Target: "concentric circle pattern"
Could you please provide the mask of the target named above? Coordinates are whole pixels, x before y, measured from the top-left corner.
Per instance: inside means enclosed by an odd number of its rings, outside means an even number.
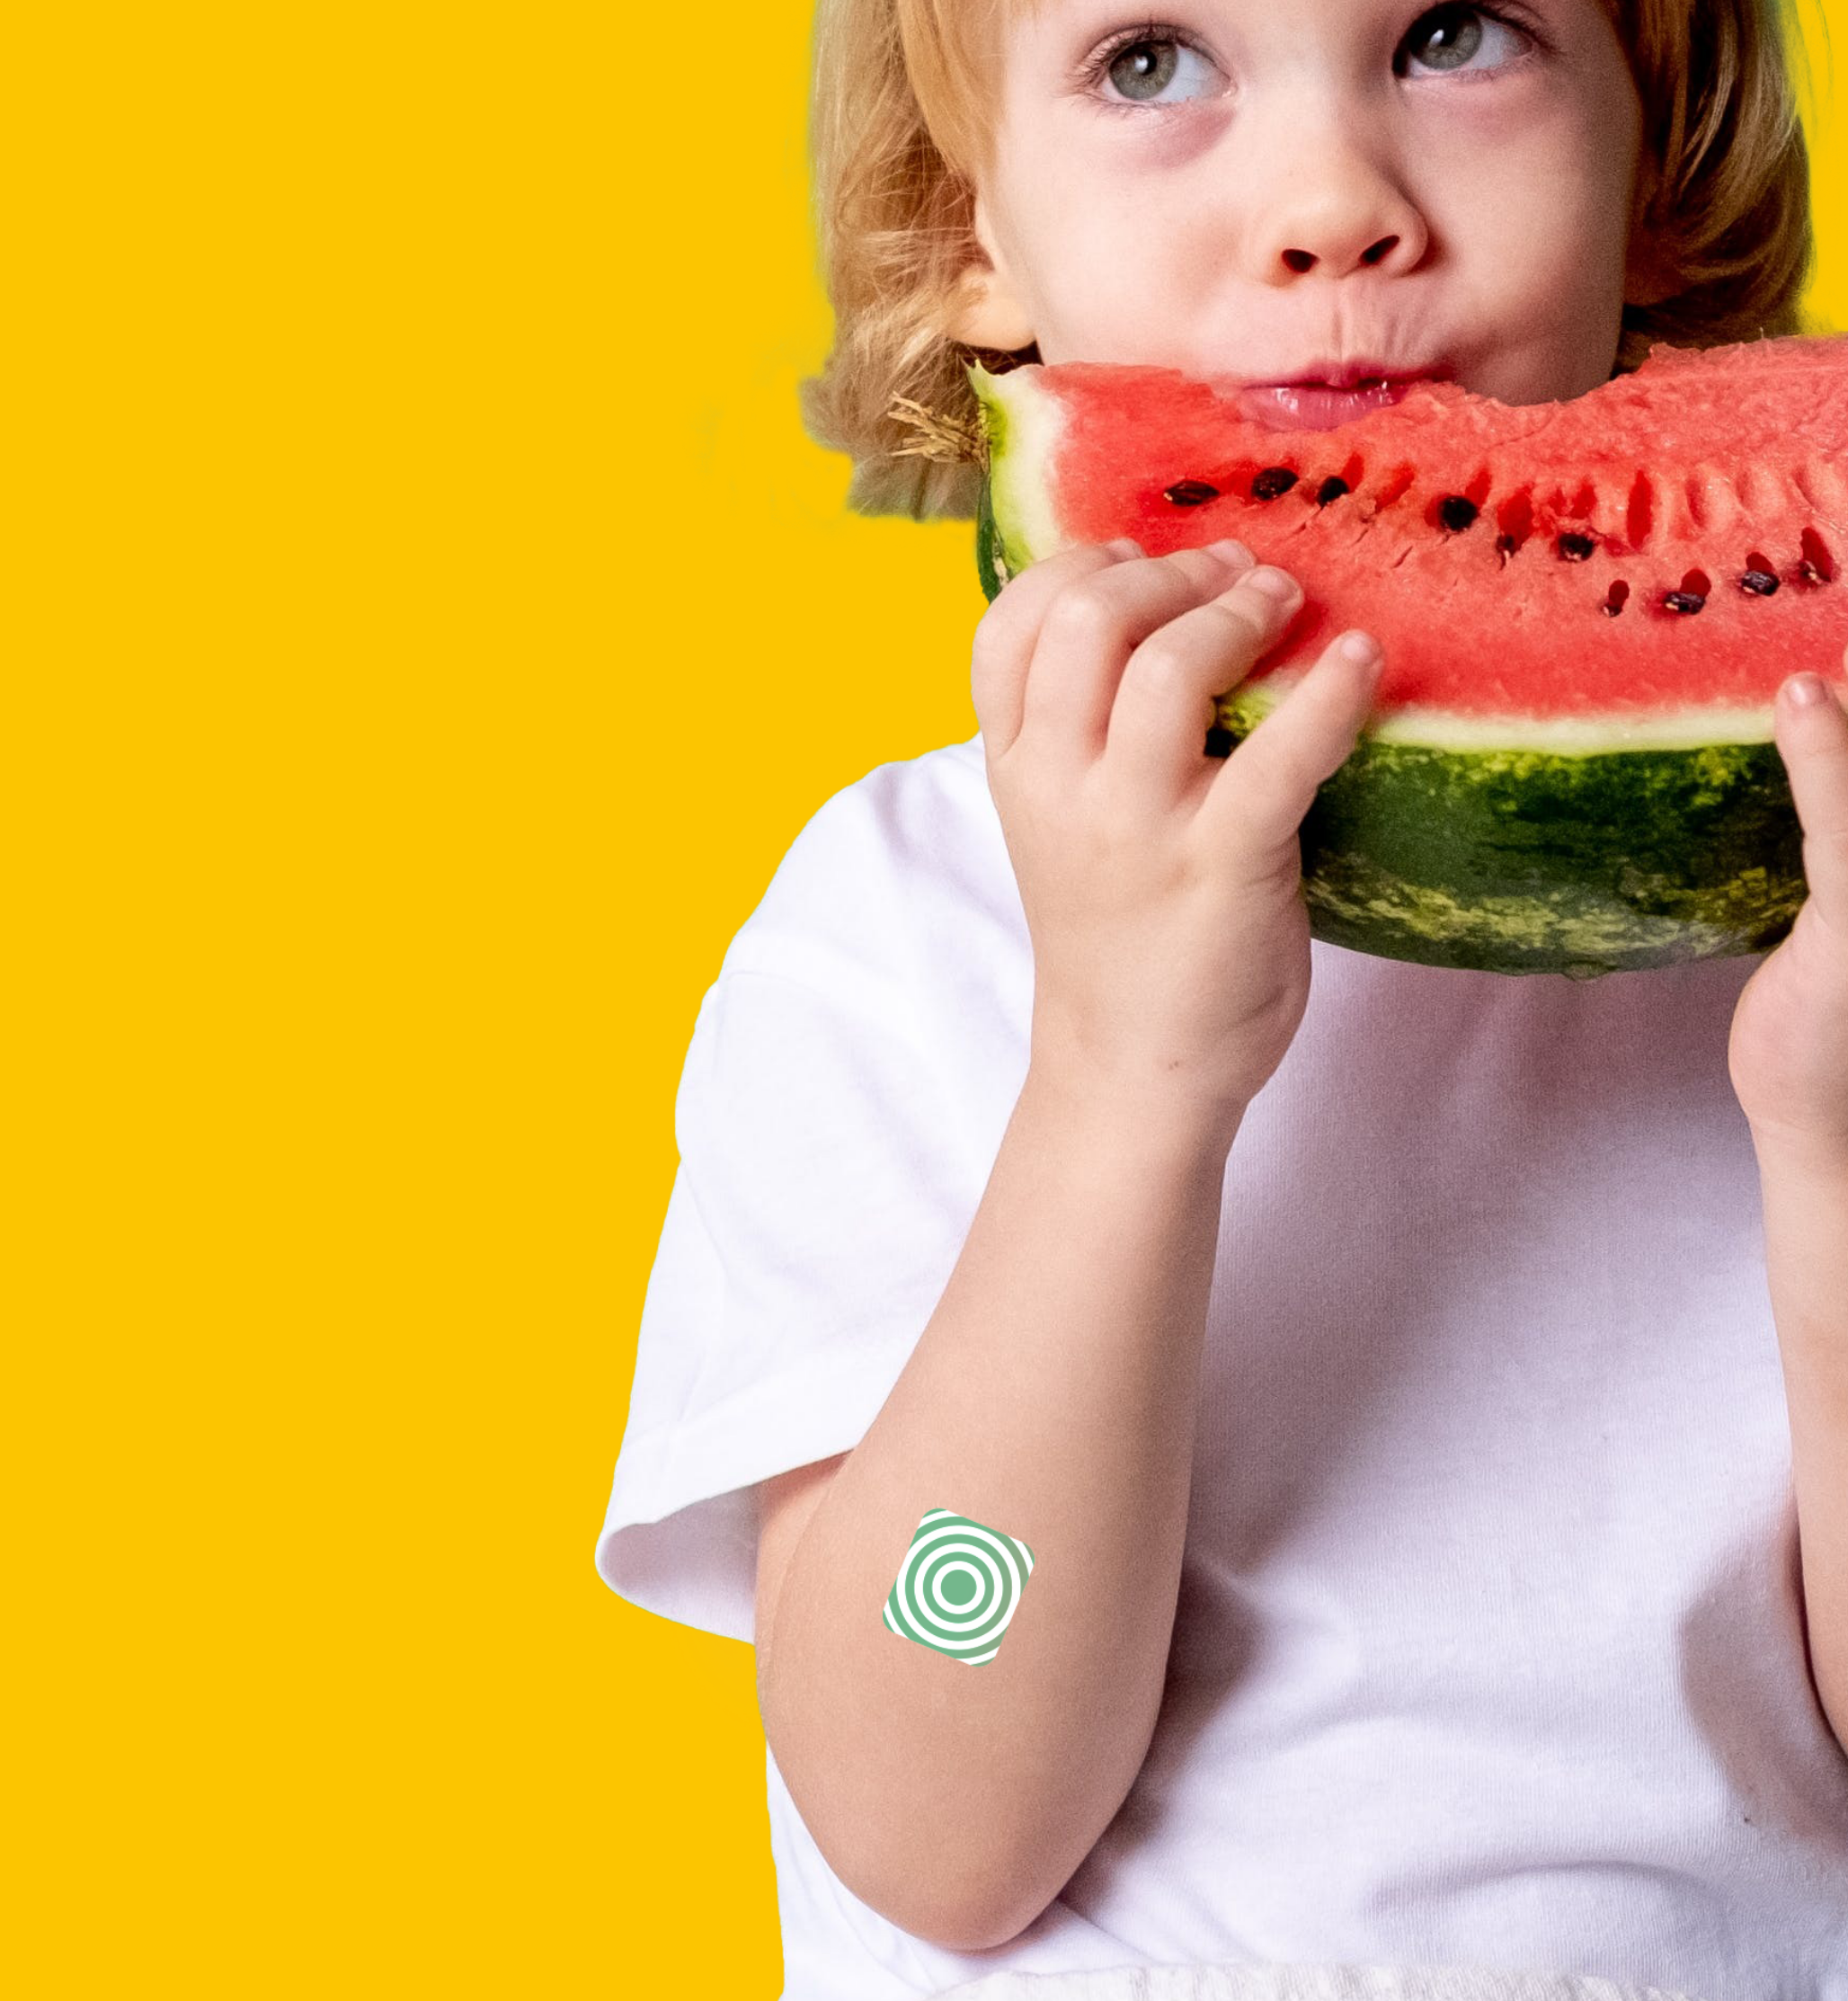
[[[1025,1542],[946,1509],[937,1507],[924,1514],[884,1610],[884,1623],[895,1633],[973,1666],[994,1659],[1003,1632],[1013,1616],[1035,1558]]]

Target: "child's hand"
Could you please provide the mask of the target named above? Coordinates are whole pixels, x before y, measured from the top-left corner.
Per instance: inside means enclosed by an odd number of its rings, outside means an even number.
[[[1254,586],[1249,552],[1235,543],[1148,558],[1128,543],[1065,548],[1012,578],[985,612],[973,641],[973,687],[991,784],[1035,949],[1032,1062],[1079,1069],[1088,1086],[1116,1087],[1154,1107],[1174,1101],[1234,1125],[1280,1063],[1306,1009],[1311,957],[1297,831],[1319,787],[1352,752],[1378,680],[1376,664],[1349,661],[1334,644],[1282,704],[1223,761],[1204,754],[1216,696],[1238,685],[1281,637],[1302,601],[1300,588],[1280,604]]]
[[[1822,699],[1809,707],[1795,705],[1784,682],[1774,710],[1775,742],[1782,756],[1803,832],[1803,854],[1808,893],[1790,932],[1751,977],[1736,1005],[1728,1051],[1730,1080],[1758,1144],[1834,1170],[1848,1171],[1848,720],[1840,683],[1824,680]]]

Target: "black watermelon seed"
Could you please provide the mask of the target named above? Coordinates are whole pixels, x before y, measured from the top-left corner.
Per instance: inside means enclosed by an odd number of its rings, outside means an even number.
[[[1262,470],[1253,481],[1252,494],[1254,499],[1267,501],[1278,497],[1291,490],[1297,483],[1300,475],[1287,467],[1276,467]]]
[[[1319,505],[1326,506],[1334,500],[1348,494],[1351,490],[1347,483],[1337,476],[1332,476],[1322,482],[1317,492],[1316,498]]]
[[[1577,562],[1586,560],[1595,553],[1597,546],[1595,538],[1578,534],[1566,533],[1558,537],[1555,547],[1558,554],[1562,559]]]
[[[1510,556],[1518,551],[1520,545],[1516,538],[1511,534],[1505,532],[1497,535],[1495,545],[1496,549],[1503,557],[1505,562]]]
[[[1691,614],[1699,612],[1703,607],[1706,600],[1704,597],[1691,592],[1675,591],[1666,594],[1662,600],[1664,608],[1679,613]]]
[[[1439,519],[1444,528],[1454,532],[1465,529],[1476,520],[1479,511],[1476,504],[1464,496],[1452,494],[1442,501],[1439,507]]]
[[[1204,753],[1207,757],[1223,759],[1231,754],[1233,742],[1231,733],[1222,725],[1215,725],[1209,728],[1205,740]]]
[[[1779,587],[1779,580],[1773,575],[1763,571],[1753,569],[1744,574],[1740,580],[1741,589],[1751,593],[1768,596],[1775,593]]]
[[[1219,497],[1219,489],[1203,481],[1185,480],[1165,489],[1163,497],[1174,504],[1184,506],[1194,506]]]

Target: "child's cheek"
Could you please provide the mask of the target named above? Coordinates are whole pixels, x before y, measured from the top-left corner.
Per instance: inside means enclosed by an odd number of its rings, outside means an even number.
[[[1116,288],[1148,281],[1153,296],[1169,298],[1190,283],[1210,291],[1233,275],[1233,262],[1249,223],[1254,200],[1271,182],[1241,161],[1228,114],[1216,110],[1170,118],[1095,116],[1091,131],[1057,199],[1067,222],[1053,233],[1069,260],[1066,277],[1086,274],[1094,286]]]

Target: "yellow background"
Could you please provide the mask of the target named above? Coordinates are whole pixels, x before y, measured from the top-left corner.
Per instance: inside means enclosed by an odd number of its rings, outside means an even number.
[[[822,801],[873,767],[968,737],[967,636],[982,608],[968,526],[848,517],[846,461],[808,443],[794,393],[830,339],[808,221],[804,130],[810,5],[724,3],[665,20],[612,4],[36,9],[9,23],[10,415],[5,755],[11,1082],[13,1391],[8,1403],[16,1824],[27,1836],[5,1957],[21,1994],[777,1996],[780,1960],[751,1651],[630,1608],[595,1578],[592,1551],[621,1435],[644,1285],[674,1168],[672,1097],[699,998],[795,834]],[[1844,157],[1815,0],[1806,0],[1826,325],[1844,325]]]

